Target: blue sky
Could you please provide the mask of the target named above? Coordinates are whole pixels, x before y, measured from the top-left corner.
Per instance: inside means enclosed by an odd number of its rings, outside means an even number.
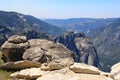
[[[0,0],[0,10],[7,11],[13,11],[29,15],[32,15],[39,18],[82,18],[80,17],[85,18],[105,18],[120,17],[120,0]]]

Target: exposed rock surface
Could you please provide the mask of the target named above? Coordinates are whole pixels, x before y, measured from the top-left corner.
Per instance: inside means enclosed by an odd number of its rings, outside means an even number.
[[[44,39],[33,39],[28,41],[30,45],[30,47],[39,47],[43,50],[46,51],[46,54],[51,56],[55,59],[68,58],[68,57],[71,58],[73,53],[63,45],[59,43],[54,43],[53,41],[49,41]]]
[[[0,69],[11,70],[18,70],[32,67],[40,67],[42,65],[39,63],[33,62],[25,60],[26,61],[22,61],[10,62],[5,63],[1,65],[0,64]]]
[[[100,70],[97,70],[99,69],[95,67],[90,65],[87,65],[83,63],[74,63],[71,67],[70,65],[70,69],[75,72],[77,73],[81,73],[92,74],[100,74]]]
[[[78,74],[74,76],[67,80],[114,80],[112,79],[111,78],[100,75],[87,74]]]
[[[54,60],[49,63],[50,64],[46,63],[42,64],[41,67],[42,70],[48,70],[49,71],[56,70],[66,67],[68,67],[73,64],[73,60],[72,62],[71,58],[64,58],[62,59]]]
[[[37,80],[67,80],[71,77],[69,76],[67,76],[61,73],[52,73],[54,74],[49,74],[43,75],[43,76],[38,78]]]
[[[43,71],[42,72],[40,68],[31,68],[29,69],[25,69],[18,72],[16,72],[13,74],[11,74],[12,79],[13,78],[16,78],[21,79],[19,78],[26,79],[32,79],[37,78],[41,76],[46,73],[48,72]]]
[[[11,36],[8,40],[8,41],[5,42],[1,47],[2,53],[3,53],[3,57],[5,62],[12,62],[22,60],[22,56],[24,51],[28,48],[29,48],[29,42],[28,44],[27,40],[25,36],[22,36],[15,35]]]
[[[120,62],[116,64],[111,67],[111,69],[110,76],[115,80],[120,80]]]
[[[14,36],[10,36],[8,39],[8,42],[16,44],[23,43],[27,42],[27,38],[25,36],[13,35]]]
[[[29,40],[30,46],[31,47],[39,47],[40,48],[44,51],[45,57],[43,58],[48,60],[43,62],[45,63],[42,65],[42,69],[45,70],[49,70],[60,69],[66,66],[68,66],[72,64],[73,64],[74,60],[73,62],[72,54],[74,54],[63,45],[59,43],[54,43],[53,41],[49,41],[44,39],[31,39],[33,40]]]
[[[7,59],[7,63],[2,64],[0,67],[1,69],[12,70],[18,70],[23,69],[23,70],[11,74],[11,76],[13,79],[14,80],[18,79],[35,80],[97,80],[112,80],[112,79],[105,75],[101,75],[101,71],[96,68],[92,66],[81,63],[74,63],[73,56],[73,52],[71,51],[62,44],[56,42],[50,41],[43,39],[33,39],[28,41],[24,38],[22,37],[18,38],[13,36],[13,37],[11,40],[10,38],[3,44],[2,49],[4,55]],[[84,38],[75,38],[75,42],[76,49],[82,47],[81,49],[86,48],[83,51],[90,52],[88,56],[93,56],[87,58],[88,60],[93,61],[94,59],[94,48],[93,50],[88,50],[92,48],[89,47],[93,46],[93,45],[87,42],[87,38],[83,39]],[[18,60],[13,60],[16,58],[15,55],[15,54],[20,57],[22,58]],[[17,52],[22,54],[19,56],[17,53]],[[78,36],[80,36],[80,34],[75,34]],[[92,65],[93,63],[88,62]],[[80,55],[82,52],[82,50],[81,52],[80,50]],[[29,69],[24,69],[26,68],[28,68]],[[7,52],[7,53],[5,52],[6,50]],[[93,51],[93,54],[92,54],[92,51]],[[81,59],[81,58],[82,57],[78,58]],[[80,41],[81,43],[78,42]],[[21,45],[22,43],[22,47]],[[92,58],[93,60],[91,60]],[[24,45],[26,46],[23,46]],[[11,51],[12,50],[14,51]],[[21,60],[23,61],[20,61]],[[35,68],[36,67],[38,68]]]
[[[11,75],[11,76],[14,80],[16,78],[17,79],[21,78],[22,79],[26,79],[31,80],[29,79],[35,78],[37,80],[114,80],[109,77],[104,76],[99,74],[90,74],[89,72],[87,73],[88,72],[84,73],[79,73],[73,72],[75,71],[68,68],[63,68],[58,70],[48,71],[44,71],[40,69],[42,68],[30,68],[32,69],[27,69],[19,71],[20,72],[16,72],[12,74]],[[35,74],[33,74],[34,71]],[[100,72],[99,69],[98,71]],[[78,64],[80,64],[79,62]],[[86,68],[85,70],[87,70]]]
[[[44,52],[41,48],[37,47],[32,47],[28,49],[23,53],[23,54],[22,58],[26,60],[28,60],[36,62],[41,62],[41,63],[46,61],[46,59],[47,59],[45,55],[45,50]]]
[[[45,70],[52,70],[61,69],[61,68],[70,66],[74,61],[72,57],[72,51],[71,51],[62,44],[58,43],[54,43],[53,41],[49,41],[44,39],[34,39],[27,41],[26,37],[24,36],[12,35],[14,36],[12,36],[3,44],[1,48],[3,53],[3,57],[6,62],[9,62],[4,64],[1,67],[5,69],[22,69],[21,67],[23,66],[25,68],[34,66],[34,62],[42,63],[42,69]],[[23,60],[22,64],[26,63],[26,61],[24,63],[24,60],[26,60],[32,61],[33,65],[32,66],[27,65],[29,66],[23,65],[19,67],[18,64],[16,65],[15,65],[17,62],[15,61],[22,61]],[[21,63],[18,62],[19,64]],[[29,63],[28,61],[27,63]],[[31,61],[30,64],[31,65]],[[35,65],[36,67],[36,64]]]
[[[74,57],[76,62],[80,62],[96,66],[97,68],[99,65],[99,60],[97,54],[97,52],[95,48],[92,43],[93,42],[89,42],[91,41],[86,37],[84,33],[75,33],[72,31],[68,31],[70,32],[67,32],[61,36],[58,37],[54,39],[56,41],[54,42],[59,42],[65,45],[66,47],[74,52]]]

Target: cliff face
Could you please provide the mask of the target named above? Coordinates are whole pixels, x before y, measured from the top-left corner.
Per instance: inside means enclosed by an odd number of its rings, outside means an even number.
[[[100,61],[100,63],[102,70],[106,71],[110,71],[110,67],[115,64],[119,62],[120,60],[120,19],[117,20],[107,25],[94,39],[94,43],[96,47],[99,54],[98,54]]]
[[[99,60],[97,54],[97,52],[95,48],[92,43],[93,42],[90,42],[89,38],[86,37],[84,33],[75,33],[71,31],[64,33],[63,35],[55,38],[54,40],[55,42],[59,42],[63,44],[69,49],[74,52],[74,55],[73,55],[76,62],[80,62],[96,66],[97,68],[99,65]]]

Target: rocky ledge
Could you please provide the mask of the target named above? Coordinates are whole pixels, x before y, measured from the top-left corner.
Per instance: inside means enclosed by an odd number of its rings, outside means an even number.
[[[62,69],[49,71],[50,70],[45,71],[47,70],[43,70],[39,67],[40,68],[32,68],[26,69],[16,72],[12,74],[11,75],[12,78],[15,79],[24,79],[31,80],[29,79],[40,80],[112,80],[112,78],[108,77],[107,77],[109,74],[106,76],[104,74],[100,74],[103,73],[95,67],[93,66],[87,65],[83,63],[75,63],[69,67],[63,68]]]
[[[101,71],[97,68],[93,66],[82,63],[74,63],[68,67],[62,67],[61,69],[57,69],[57,67],[58,66],[54,66],[54,68],[56,67],[56,70],[52,70],[51,72],[51,68],[46,70],[47,69],[43,69],[40,67],[34,68],[36,67],[24,69],[16,72],[10,75],[13,80],[17,80],[15,79],[20,80],[18,79],[22,80],[20,79],[25,80],[120,80],[120,63],[115,64],[111,69],[112,69],[110,73],[108,73]]]
[[[0,69],[13,70],[20,70],[10,75],[13,80],[17,80],[21,79],[26,80],[120,80],[120,76],[119,78],[120,72],[120,67],[119,69],[120,64],[119,63],[113,66],[111,71],[110,73],[106,73],[91,65],[90,65],[83,63],[78,63],[74,62],[74,58],[73,56],[74,52],[68,49],[67,47],[60,43],[43,39],[36,39],[26,40],[28,39],[24,36],[23,36],[13,35],[15,36],[11,36],[1,47],[2,53],[2,59],[3,59],[5,63],[1,65],[0,64]],[[85,43],[83,38],[81,45],[82,44],[83,46],[83,42],[86,46],[87,45],[85,40]],[[87,50],[89,50],[88,48]],[[94,50],[93,51],[94,53]]]

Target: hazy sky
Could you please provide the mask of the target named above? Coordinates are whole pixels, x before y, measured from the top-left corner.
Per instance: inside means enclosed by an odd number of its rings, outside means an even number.
[[[105,18],[120,17],[120,0],[0,0],[0,10],[9,11],[15,11],[17,12],[26,14],[35,16],[39,18],[80,18],[80,17],[84,18],[88,17],[89,18],[93,17],[96,18]]]

